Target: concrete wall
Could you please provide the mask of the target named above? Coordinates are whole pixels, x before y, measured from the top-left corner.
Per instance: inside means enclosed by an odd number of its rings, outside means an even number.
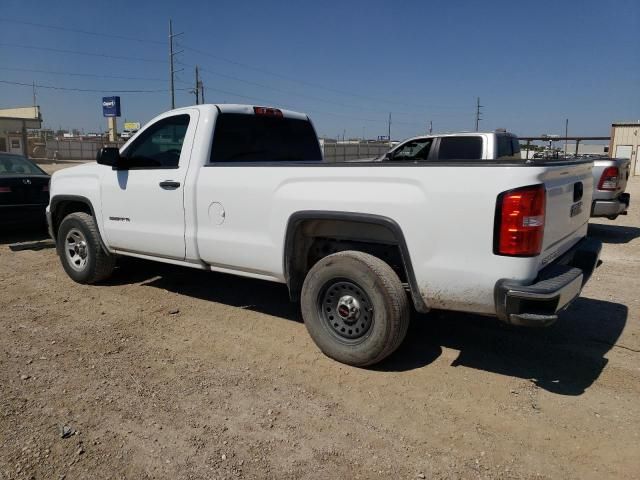
[[[340,162],[352,160],[377,157],[387,152],[389,149],[388,143],[368,143],[364,142],[358,143],[329,143],[320,141],[325,161],[330,162]]]

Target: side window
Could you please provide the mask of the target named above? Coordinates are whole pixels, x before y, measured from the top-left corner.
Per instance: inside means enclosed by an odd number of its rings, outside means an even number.
[[[516,136],[508,135],[496,135],[497,147],[497,159],[511,159],[520,158],[520,148],[519,141]]]
[[[143,132],[127,150],[124,154],[130,167],[135,168],[177,168],[178,166],[183,143],[189,123],[189,115],[183,114],[162,119]]]
[[[422,161],[427,160],[433,140],[430,138],[428,139],[423,139],[411,141],[404,144],[397,148],[393,153],[392,161]]]
[[[511,137],[513,152],[513,156],[516,158],[521,158],[521,153],[520,142],[518,138],[514,136],[512,137]]]
[[[478,160],[482,159],[482,151],[483,141],[481,137],[477,136],[462,136],[458,137],[452,136],[447,137],[441,137],[438,155],[439,160]]]

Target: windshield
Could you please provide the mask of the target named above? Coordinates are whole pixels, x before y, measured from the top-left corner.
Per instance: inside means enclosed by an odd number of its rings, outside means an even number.
[[[24,157],[16,155],[6,155],[0,154],[0,175],[8,176],[13,175],[46,175],[46,173],[29,160]]]

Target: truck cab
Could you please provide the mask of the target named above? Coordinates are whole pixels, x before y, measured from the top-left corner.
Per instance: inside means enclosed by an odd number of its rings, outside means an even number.
[[[411,138],[400,143],[384,155],[375,160],[380,161],[412,161],[423,162],[449,160],[453,161],[494,160],[512,160],[521,158],[518,137],[511,133],[500,131],[498,132],[468,132],[420,136]]]

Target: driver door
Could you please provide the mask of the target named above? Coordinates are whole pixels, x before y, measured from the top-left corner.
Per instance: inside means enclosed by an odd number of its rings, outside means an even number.
[[[121,153],[123,165],[116,170],[106,167],[102,177],[102,212],[106,241],[111,248],[122,251],[181,260],[185,259],[185,247],[184,184],[197,125],[198,111],[194,109],[163,116],[143,130]]]

